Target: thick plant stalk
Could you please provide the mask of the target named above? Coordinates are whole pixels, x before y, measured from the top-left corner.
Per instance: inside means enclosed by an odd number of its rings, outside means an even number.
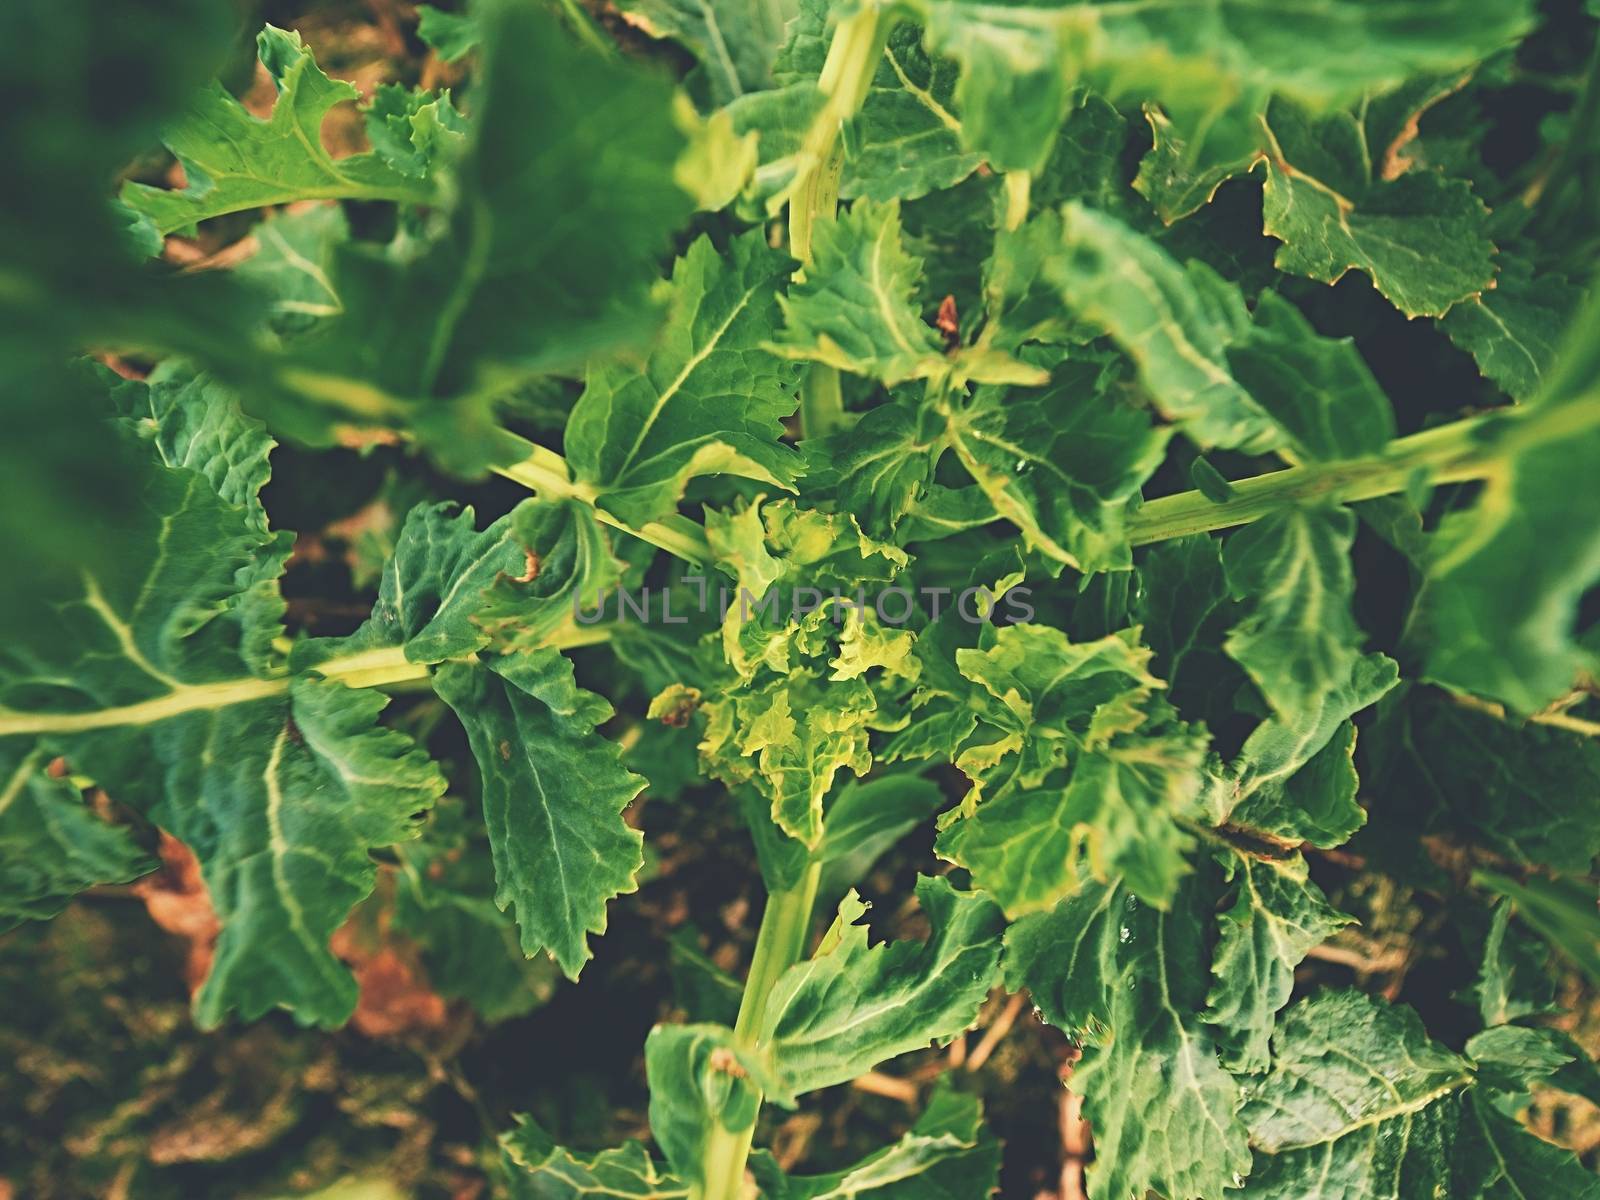
[[[764,1032],[761,1025],[769,994],[780,976],[803,957],[820,878],[821,863],[813,863],[795,887],[771,893],[764,912],[735,1025],[735,1044],[743,1051],[759,1053]],[[756,1125],[754,1115],[748,1127],[733,1133],[716,1124],[708,1140],[702,1175],[706,1185],[699,1200],[741,1200],[745,1169]]]
[[[1348,503],[1403,492],[1419,478],[1431,485],[1486,479],[1497,473],[1511,454],[1529,445],[1577,434],[1600,424],[1600,392],[1556,408],[1516,408],[1497,410],[1396,440],[1379,453],[1361,458],[1300,466],[1231,482],[1232,497],[1218,503],[1196,489],[1148,501],[1131,514],[1126,525],[1131,544],[1141,545],[1248,524],[1288,505],[1310,503]],[[495,470],[546,497],[594,503],[594,489],[574,481],[562,456],[506,432],[507,449],[525,452],[527,458]],[[598,507],[597,519],[699,566],[712,558],[702,526],[680,515],[634,529]]]
[[[837,210],[843,165],[842,127],[861,107],[880,60],[891,22],[870,2],[842,21],[835,32],[817,85],[829,100],[808,132],[800,154],[802,174],[793,186],[788,203],[789,252],[801,265],[800,276],[812,260],[812,233],[818,218],[831,218]],[[801,427],[805,438],[825,436],[843,426],[845,416],[838,368],[813,362],[809,368],[801,390]]]
[[[165,695],[127,705],[78,712],[58,713],[11,712],[0,708],[0,736],[73,733],[126,726],[148,725],[189,712],[216,709],[288,694],[293,679],[288,673],[264,678],[249,676],[203,684],[182,685]],[[432,667],[407,660],[402,647],[390,647],[347,654],[315,665],[315,673],[353,688],[384,688],[428,680]],[[558,648],[572,648],[607,641],[610,632],[601,626],[563,629],[544,644]]]

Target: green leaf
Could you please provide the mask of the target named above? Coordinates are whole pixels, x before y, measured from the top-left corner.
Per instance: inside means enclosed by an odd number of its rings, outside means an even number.
[[[1080,887],[1080,869],[1099,880],[1122,878],[1131,891],[1159,905],[1168,901],[1186,867],[1184,852],[1194,844],[1173,819],[1192,813],[1207,743],[1202,733],[1180,726],[1168,732],[1139,732],[1073,758],[1068,771],[1049,774],[1037,787],[1012,787],[980,802],[973,813],[948,825],[937,842],[938,853],[972,872],[974,884],[993,896],[1012,918],[1048,908]]]
[[[571,663],[551,649],[475,662],[451,661],[435,674],[435,688],[462,720],[481,776],[483,805],[497,877],[495,900],[502,910],[514,904],[525,954],[547,949],[568,977],[575,979],[590,954],[586,935],[605,932],[607,901],[636,887],[635,877],[643,862],[641,834],[626,825],[621,812],[644,786],[644,780],[621,767],[617,747],[594,732],[612,713],[606,701],[573,685]]]
[[[903,941],[869,947],[867,927],[858,923],[867,909],[853,891],[841,903],[838,917],[810,960],[790,968],[775,983],[763,1014],[761,1041],[775,1077],[772,1099],[791,1106],[798,1095],[853,1078],[891,1057],[947,1040],[971,1026],[993,983],[1001,949],[1003,920],[996,905],[979,895],[958,892],[942,878],[920,877],[915,892],[932,929],[926,943]]]
[[[1070,363],[1052,376],[1050,388],[1037,397],[1001,399],[994,389],[981,389],[971,404],[951,415],[948,433],[953,449],[1000,515],[1022,530],[1028,546],[1086,573],[1131,566],[1132,553],[1124,532],[1124,516],[1129,504],[1164,459],[1171,429],[1153,427],[1147,413],[1118,400],[1116,372],[1094,363]]]
[[[946,354],[936,331],[922,319],[917,302],[923,264],[904,247],[899,201],[881,204],[863,198],[836,219],[817,222],[813,232],[813,259],[803,280],[796,282],[781,302],[786,319],[779,349],[788,355],[878,379],[889,386],[916,379],[1032,384],[1043,383],[1044,373],[992,348],[972,347]]]
[[[1503,900],[1496,907],[1484,945],[1483,958],[1474,988],[1480,1014],[1486,1026],[1494,1026],[1528,1016],[1541,1015],[1553,1010],[1554,982],[1550,972],[1548,948],[1512,931],[1511,920],[1516,908],[1512,902]]]
[[[517,1127],[501,1137],[500,1171],[513,1200],[581,1200],[585,1197],[605,1196],[625,1200],[689,1200],[691,1189],[654,1163],[645,1149],[635,1141],[584,1159],[557,1145],[529,1116],[517,1114]]]
[[[708,1149],[719,1134],[736,1134],[753,1126],[760,1103],[762,1080],[753,1081],[747,1064],[752,1058],[736,1050],[731,1029],[717,1025],[659,1025],[652,1029],[646,1043],[646,1064],[650,1090],[650,1130],[675,1174],[689,1183],[695,1195],[702,1195],[709,1182],[704,1172],[713,1165]]]
[[[853,881],[864,879],[877,860],[907,833],[931,818],[944,801],[943,793],[932,780],[905,774],[890,774],[865,781],[847,780],[826,810],[823,838],[814,855],[827,867],[822,890],[827,893],[830,881],[841,891]]]
[[[1200,902],[1200,890],[1211,885],[1209,873],[1188,878],[1166,912],[1146,905],[1116,886],[1086,888],[1049,912],[1031,916],[1013,926],[1007,936],[1006,987],[1028,987],[1044,1018],[1087,1042],[1083,1060],[1075,1069],[1068,1085],[1084,1097],[1084,1112],[1096,1132],[1096,1160],[1087,1173],[1090,1200],[1119,1200],[1152,1192],[1187,1197],[1220,1197],[1250,1172],[1251,1157],[1238,1113],[1241,1099],[1237,1083],[1218,1065],[1214,1041],[1200,1021],[1208,979],[1205,962],[1211,906]]]
[[[1235,769],[1241,784],[1236,800],[1226,814],[1228,822],[1288,843],[1309,842],[1324,849],[1344,844],[1366,823],[1367,815],[1357,802],[1359,782],[1353,759],[1357,728],[1347,719],[1338,724],[1322,748],[1308,755],[1307,745],[1321,736],[1329,714],[1322,713],[1291,725],[1273,719],[1263,723],[1247,742]],[[1368,694],[1358,694],[1356,702],[1365,708]]]
[[[403,237],[389,248],[351,242],[338,256],[334,281],[345,311],[287,361],[269,360],[264,379],[236,368],[276,427],[314,444],[328,445],[346,422],[400,428],[414,435],[453,471],[477,474],[506,453],[493,417],[495,404],[528,378],[577,369],[595,357],[639,345],[655,327],[657,312],[648,295],[673,232],[690,211],[691,199],[674,180],[683,145],[667,82],[621,62],[600,59],[574,42],[539,6],[494,0],[479,6],[485,50],[474,92],[475,110],[466,149],[455,171],[456,201],[431,224],[432,238]],[[395,303],[407,296],[436,296],[433,304]],[[529,136],[529,113],[539,114],[536,132]]]
[[[524,958],[513,919],[495,907],[491,860],[482,827],[468,826],[461,804],[437,804],[419,842],[397,849],[401,869],[396,886],[392,925],[420,946],[429,986],[445,998],[464,998],[484,1021],[495,1022],[526,1014],[550,998],[559,978],[555,965],[547,960]]]
[[[255,118],[217,82],[198,95],[183,118],[168,128],[163,139],[182,165],[189,186],[179,192],[131,182],[124,185],[120,200],[164,235],[193,227],[199,221],[227,213],[311,199],[347,198],[429,204],[440,195],[431,164],[416,173],[399,171],[376,150],[336,160],[323,145],[320,128],[335,104],[359,98],[355,86],[330,79],[319,69],[298,34],[268,25],[256,39],[260,59],[279,93],[269,119]],[[457,119],[446,98],[429,102],[429,119],[445,127]]]
[[[1596,1200],[1600,1195],[1600,1179],[1569,1150],[1546,1142],[1503,1113],[1484,1095],[1476,1090],[1465,1099],[1456,1148],[1450,1195],[1474,1199],[1503,1196],[1559,1195],[1577,1200]]]
[[[1528,400],[1536,395],[1556,358],[1567,321],[1581,301],[1581,291],[1562,276],[1548,271],[1535,271],[1523,247],[1503,248],[1498,258],[1499,268],[1493,288],[1462,300],[1451,308],[1439,324],[1451,341],[1474,356],[1482,373],[1516,400]]]
[[[248,1021],[278,1005],[289,1007],[303,1024],[342,1025],[357,1003],[356,982],[327,949],[328,939],[375,883],[370,850],[415,836],[414,814],[429,807],[446,787],[441,774],[409,737],[375,725],[389,698],[377,692],[353,690],[329,680],[298,679],[291,686],[287,718],[277,704],[241,705],[206,716],[179,718],[154,735],[169,762],[168,798],[150,814],[194,850],[201,862],[212,904],[223,924],[210,975],[194,1001],[197,1024],[215,1027],[233,1007]],[[97,745],[83,756],[83,765],[98,776],[97,760],[108,751]]]
[[[213,1027],[236,1007],[247,1019],[283,1005],[305,1023],[340,1025],[356,1005],[356,983],[328,950],[328,938],[374,883],[370,850],[414,835],[412,818],[444,790],[444,779],[408,737],[374,726],[387,698],[311,677],[287,678],[272,643],[284,609],[276,582],[289,548],[287,537],[270,531],[256,494],[266,477],[270,440],[206,379],[162,370],[148,384],[119,384],[111,397],[125,431],[143,441],[144,487],[138,504],[115,515],[120,551],[35,581],[23,625],[0,656],[0,733],[37,736],[46,753],[57,754],[190,846],[197,856],[222,929],[210,976],[196,998],[196,1020]]]
[[[417,33],[424,43],[436,51],[443,62],[456,62],[480,45],[481,37],[478,23],[471,14],[448,12],[428,4],[417,4],[418,20]]]
[[[963,145],[964,128],[953,101],[956,73],[952,65],[924,52],[920,31],[908,25],[893,30],[858,114],[844,127],[843,140],[846,162],[840,193],[848,198],[863,197],[874,201],[909,200],[954,186],[977,170],[983,158]]]
[[[1600,981],[1600,917],[1596,913],[1590,889],[1573,881],[1531,877],[1521,883],[1491,872],[1477,871],[1472,881],[1514,901],[1521,920],[1593,980]]]
[[[1562,1044],[1565,1035],[1549,1030],[1510,1025],[1497,1025],[1469,1037],[1463,1052],[1475,1065],[1480,1082],[1504,1092],[1519,1093],[1528,1090],[1533,1084],[1547,1080],[1559,1069],[1574,1062],[1574,1056]]]
[[[18,752],[13,741],[0,742],[0,932],[7,931],[24,921],[50,918],[62,910],[76,894],[96,884],[127,882],[155,865],[134,842],[126,828],[112,825],[97,816],[68,782],[48,776],[41,753]]]
[[[1251,1074],[1265,1071],[1269,1064],[1269,1044],[1277,1012],[1288,1003],[1294,984],[1294,972],[1309,951],[1354,919],[1334,910],[1311,878],[1304,858],[1266,859],[1233,850],[1219,854],[1231,884],[1231,905],[1217,914],[1221,932],[1212,961],[1213,981],[1204,1020],[1215,1029],[1223,1064],[1231,1071]]]
[[[1534,724],[1519,725],[1437,694],[1418,690],[1392,718],[1393,726],[1374,731],[1392,751],[1385,759],[1384,787],[1397,796],[1407,797],[1431,827],[1453,831],[1490,848],[1514,862],[1576,874],[1587,873],[1600,847],[1600,743],[1582,734]]]
[[[1234,375],[1253,397],[1286,431],[1299,460],[1309,462],[1355,458],[1379,452],[1396,434],[1390,403],[1351,339],[1322,338],[1295,306],[1271,291],[1259,298],[1248,333],[1228,348],[1227,360]]]
[[[1226,348],[1245,328],[1248,318],[1239,294],[1199,263],[1183,269],[1154,242],[1114,219],[1071,202],[1061,210],[1060,252],[1046,267],[1044,277],[1071,313],[1112,338],[1137,366],[1140,380],[1155,406],[1169,419],[1183,424],[1186,434],[1201,445],[1260,451],[1280,444],[1283,436],[1276,423],[1261,409],[1228,370]],[[1054,223],[1054,213],[1036,219]]]
[[[933,471],[943,452],[945,422],[933,408],[902,402],[890,402],[867,411],[849,428],[819,441],[807,440],[807,495],[832,491],[836,509],[854,514],[864,531],[875,537],[891,537],[900,523],[929,493]]]
[[[1365,130],[1354,117],[1340,113],[1319,121],[1294,105],[1277,100],[1267,114],[1266,179],[1264,194],[1264,230],[1284,243],[1275,260],[1279,269],[1334,284],[1353,268],[1367,273],[1379,291],[1408,316],[1445,314],[1453,305],[1492,286],[1495,276],[1487,210],[1468,183],[1428,171],[1411,171],[1392,179],[1374,179]]]
[[[1153,650],[1152,670],[1168,683],[1167,699],[1187,718],[1205,721],[1216,729],[1233,715],[1233,694],[1249,684],[1241,669],[1222,650],[1226,634],[1240,618],[1240,605],[1230,597],[1223,569],[1221,539],[1201,535],[1175,539],[1142,551],[1138,572],[1142,584],[1137,612],[1147,645]]]
[[[729,0],[625,0],[620,6],[628,21],[655,37],[673,39],[689,49],[700,63],[713,103],[724,105],[748,92],[759,91],[771,85],[771,69],[784,33],[777,7],[736,3]]]
[[[1355,531],[1355,518],[1346,508],[1282,508],[1228,537],[1222,553],[1229,589],[1235,599],[1249,601],[1248,614],[1230,633],[1225,644],[1228,655],[1243,666],[1277,715],[1287,720],[1320,703],[1329,690],[1349,681],[1361,660],[1362,635],[1350,612],[1355,583],[1349,559]]]
[[[1197,11],[1177,0],[1137,5],[991,5],[968,0],[922,0],[911,8],[927,22],[929,46],[958,58],[964,70],[956,96],[966,117],[967,140],[1001,170],[1038,171],[1069,107],[1071,86],[1081,80],[1107,92],[1112,100],[1155,99],[1179,127],[1188,175],[1203,174],[1207,164],[1238,158],[1249,146],[1250,119],[1272,91],[1324,109],[1356,101],[1366,92],[1387,90],[1414,75],[1455,70],[1513,41],[1528,25],[1527,5],[1517,0],[1497,0],[1488,6],[1461,0],[1429,0],[1377,7],[1348,0],[1322,0],[1296,10],[1294,22],[1285,23],[1279,10],[1255,0],[1231,0]]]
[[[939,1078],[921,1116],[899,1141],[846,1169],[818,1176],[786,1176],[768,1155],[752,1156],[751,1168],[766,1200],[983,1200],[995,1192],[1000,1164],[1000,1145],[983,1126],[982,1106],[978,1098],[957,1093],[948,1075]]]
[[[1490,697],[1521,713],[1535,712],[1570,689],[1578,672],[1592,665],[1595,657],[1576,640],[1577,609],[1586,591],[1600,578],[1600,533],[1591,522],[1571,520],[1573,497],[1591,493],[1594,463],[1600,454],[1600,432],[1583,418],[1600,401],[1595,386],[1593,323],[1600,318],[1600,292],[1594,294],[1573,322],[1563,356],[1550,370],[1544,390],[1527,412],[1550,421],[1569,416],[1575,419],[1575,429],[1557,427],[1509,446],[1493,465],[1474,507],[1446,516],[1435,538],[1418,620],[1426,639],[1425,677],[1451,687]]]
[[[529,552],[516,536],[512,513],[479,533],[474,510],[448,503],[416,506],[407,515],[394,551],[385,567],[373,613],[356,632],[344,638],[316,639],[297,644],[290,659],[296,669],[306,669],[335,656],[388,648],[401,648],[408,661],[433,664],[481,650],[491,639],[474,620],[486,601],[486,593],[505,575],[523,575]],[[537,507],[538,501],[524,501],[519,510]]]
[[[1393,1196],[1397,1200],[1421,1200],[1449,1193],[1450,1148],[1458,1111],[1450,1097],[1472,1081],[1467,1062],[1429,1040],[1416,1014],[1352,991],[1325,992],[1288,1010],[1273,1038],[1274,1061],[1271,1073],[1251,1089],[1244,1113],[1258,1155],[1248,1194],[1274,1200],[1296,1200],[1336,1188],[1351,1196]]]
[[[674,268],[670,316],[656,348],[642,369],[618,364],[593,367],[567,425],[566,448],[580,481],[592,487],[599,505],[633,525],[645,524],[672,512],[690,478],[728,472],[791,491],[801,463],[795,451],[779,443],[780,419],[795,411],[799,370],[762,348],[773,336],[777,316],[775,290],[788,271],[788,260],[767,248],[759,230],[735,239],[721,255],[706,237],[698,239]]]
[[[292,213],[284,213],[258,223],[251,232],[257,244],[257,252],[234,269],[235,276],[259,287],[271,296],[268,320],[273,331],[286,338],[306,333],[325,319],[342,313],[342,302],[334,287],[332,273],[337,247],[348,239],[349,229],[343,210],[334,204]]]
[[[701,946],[701,933],[692,925],[686,925],[671,936],[668,953],[675,1006],[684,1011],[691,1022],[713,1022],[730,1026],[735,1022],[744,990],[743,983],[718,967]]]

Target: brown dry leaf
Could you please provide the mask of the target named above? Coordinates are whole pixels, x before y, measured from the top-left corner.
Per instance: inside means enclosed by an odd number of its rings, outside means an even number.
[[[361,991],[350,1025],[366,1037],[390,1037],[413,1032],[439,1030],[448,1022],[448,1003],[431,988],[422,969],[409,954],[387,942],[381,933],[375,946],[351,921],[337,931],[331,941],[332,951],[350,965]]]
[[[132,886],[133,893],[143,900],[151,917],[159,927],[187,941],[185,980],[191,994],[198,990],[209,972],[220,925],[213,908],[195,855],[180,841],[163,831],[158,849],[162,870],[137,880]]]

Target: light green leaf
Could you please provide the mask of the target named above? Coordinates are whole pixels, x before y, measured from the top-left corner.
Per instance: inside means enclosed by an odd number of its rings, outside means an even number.
[[[1429,1200],[1449,1192],[1450,1149],[1459,1111],[1451,1096],[1473,1081],[1467,1062],[1429,1040],[1415,1013],[1352,991],[1326,992],[1290,1008],[1273,1037],[1273,1071],[1251,1089],[1244,1112],[1258,1156],[1247,1194],[1270,1200],[1301,1200],[1308,1195],[1389,1196],[1397,1200]]]
[[[915,892],[932,928],[927,943],[901,941],[870,947],[866,927],[858,923],[867,908],[852,891],[842,902],[837,919],[810,960],[790,968],[778,980],[768,998],[760,1035],[775,1081],[772,1099],[791,1106],[798,1095],[854,1078],[889,1058],[950,1039],[970,1026],[993,983],[1000,954],[1003,920],[997,906],[979,895],[958,892],[942,878],[921,877]]]
[[[323,121],[334,104],[359,98],[355,86],[330,79],[319,69],[298,34],[268,25],[257,38],[258,54],[279,92],[269,119],[257,119],[216,82],[196,97],[187,115],[167,129],[164,140],[183,167],[189,185],[179,192],[131,182],[124,185],[120,201],[166,234],[190,228],[201,220],[231,212],[312,199],[346,198],[428,204],[440,196],[432,164],[413,172],[401,171],[375,151],[335,160],[320,138]],[[428,102],[436,123],[447,126],[460,118],[439,112],[450,107],[448,97]]]
[[[729,110],[719,110],[702,119],[687,98],[680,94],[676,108],[680,125],[688,139],[688,145],[676,165],[674,178],[682,190],[694,197],[696,208],[703,211],[717,211],[733,203],[749,181],[758,164],[758,135],[754,132],[738,133]]]
[[[46,775],[43,754],[18,750],[17,740],[0,741],[0,934],[27,920],[48,919],[62,910],[77,893],[97,884],[127,882],[155,865],[137,846],[126,828],[112,825],[95,814],[69,782]]]
[[[781,302],[786,320],[780,347],[784,354],[878,379],[889,386],[915,379],[1037,384],[1044,382],[1044,373],[991,348],[973,347],[946,354],[936,331],[921,318],[917,301],[923,264],[903,246],[899,201],[880,204],[863,198],[836,219],[817,222],[813,232],[813,259],[803,280],[796,282]]]
[[[690,1200],[690,1189],[653,1162],[648,1152],[635,1141],[584,1159],[557,1145],[529,1116],[517,1114],[517,1127],[501,1137],[500,1169],[512,1200],[583,1200],[587,1197],[612,1197],[618,1200]]]
[[[1352,920],[1331,907],[1318,886],[1310,880],[1307,864],[1299,854],[1286,859],[1265,859],[1233,850],[1218,853],[1231,883],[1231,905],[1217,914],[1221,933],[1211,964],[1213,979],[1204,1020],[1215,1030],[1222,1062],[1230,1071],[1248,1073],[1264,1072],[1269,1064],[1269,1044],[1277,1012],[1288,1002],[1294,985],[1294,971],[1310,951]]]
[[[1355,581],[1349,559],[1355,531],[1355,518],[1346,508],[1282,508],[1228,537],[1222,555],[1229,589],[1235,599],[1249,601],[1249,613],[1230,633],[1225,644],[1228,655],[1243,666],[1279,718],[1289,720],[1321,703],[1327,692],[1348,682],[1361,659],[1362,634],[1350,613]]]
[[[776,286],[788,272],[788,261],[767,247],[759,230],[735,239],[723,255],[705,238],[698,239],[674,268],[670,316],[656,348],[641,369],[620,364],[597,366],[589,372],[586,388],[569,418],[565,447],[579,479],[593,489],[600,505],[631,524],[644,524],[672,512],[690,478],[728,472],[791,491],[801,460],[793,450],[779,443],[780,419],[795,410],[799,370],[762,348],[776,329]]]
[[[586,935],[604,933],[608,900],[636,889],[635,875],[643,864],[642,836],[623,821],[622,812],[646,782],[622,768],[617,747],[598,735],[594,728],[612,715],[608,703],[573,684],[571,663],[551,649],[492,659],[485,663],[448,662],[435,675],[435,688],[462,720],[481,776],[483,805],[497,877],[495,900],[502,909],[515,904],[524,952],[549,951],[569,978],[575,978],[591,954]]]
[[[1295,306],[1269,290],[1259,298],[1248,333],[1228,348],[1227,361],[1234,375],[1260,405],[1285,429],[1299,461],[1308,462],[1354,458],[1378,452],[1396,435],[1391,405],[1351,339],[1322,338]]]

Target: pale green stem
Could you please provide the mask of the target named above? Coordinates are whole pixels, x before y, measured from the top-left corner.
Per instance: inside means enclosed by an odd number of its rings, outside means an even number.
[[[1528,445],[1580,434],[1600,424],[1600,392],[1551,408],[1510,408],[1455,422],[1395,441],[1379,453],[1368,457],[1299,466],[1231,483],[1232,498],[1216,503],[1197,490],[1165,496],[1143,504],[1126,522],[1131,543],[1138,546],[1254,522],[1287,505],[1301,503],[1348,503],[1406,491],[1418,478],[1430,485],[1486,479],[1500,471],[1509,457]],[[506,432],[506,447],[527,453],[525,460],[494,469],[553,500],[568,498],[593,504],[594,489],[574,482],[562,456]],[[712,559],[702,526],[680,515],[634,529],[603,510],[595,511],[599,520],[698,565]]]
[[[675,513],[662,521],[633,527],[596,504],[597,492],[593,486],[573,479],[567,461],[560,455],[508,431],[501,430],[499,437],[509,459],[516,455],[522,456],[492,470],[532,490],[542,499],[551,501],[574,500],[590,506],[598,520],[697,565],[711,562],[712,556],[703,528],[687,517]]]
[[[148,725],[190,712],[212,710],[288,694],[294,678],[286,673],[265,678],[245,677],[202,684],[181,684],[162,695],[124,705],[77,712],[25,712],[0,708],[0,736],[58,733],[68,734],[108,728]],[[402,688],[429,678],[431,666],[407,660],[401,646],[359,652],[330,659],[315,666],[315,673],[354,688]],[[604,626],[574,627],[553,633],[543,644],[558,648],[571,648],[606,641],[610,635]]]
[[[1526,447],[1577,435],[1600,424],[1600,393],[1555,407],[1498,410],[1393,441],[1379,454],[1363,458],[1294,467],[1231,483],[1232,497],[1217,503],[1196,490],[1148,501],[1126,523],[1131,544],[1142,545],[1252,522],[1290,504],[1354,502],[1402,492],[1419,479],[1431,485],[1491,478],[1501,471],[1512,456]]]
[[[1004,228],[1008,231],[1015,231],[1026,221],[1030,205],[1031,175],[1028,171],[1011,171],[1004,175],[1004,193],[1006,205],[1004,219]]]
[[[840,134],[844,123],[860,110],[883,52],[891,22],[870,0],[859,11],[841,21],[834,34],[817,85],[829,99],[806,135],[799,157],[802,166],[788,201],[789,252],[801,265],[797,278],[801,278],[812,260],[812,235],[818,219],[831,219],[836,213],[844,161]],[[814,362],[809,368],[801,390],[801,430],[805,438],[823,437],[846,423],[838,369]]]
[[[814,862],[796,886],[772,893],[767,902],[734,1028],[735,1044],[741,1050],[759,1052],[765,1032],[762,1025],[768,1000],[778,978],[804,956],[822,865]],[[754,1118],[745,1129],[730,1132],[717,1123],[708,1138],[702,1173],[704,1188],[698,1200],[742,1200],[746,1165],[756,1125]]]

